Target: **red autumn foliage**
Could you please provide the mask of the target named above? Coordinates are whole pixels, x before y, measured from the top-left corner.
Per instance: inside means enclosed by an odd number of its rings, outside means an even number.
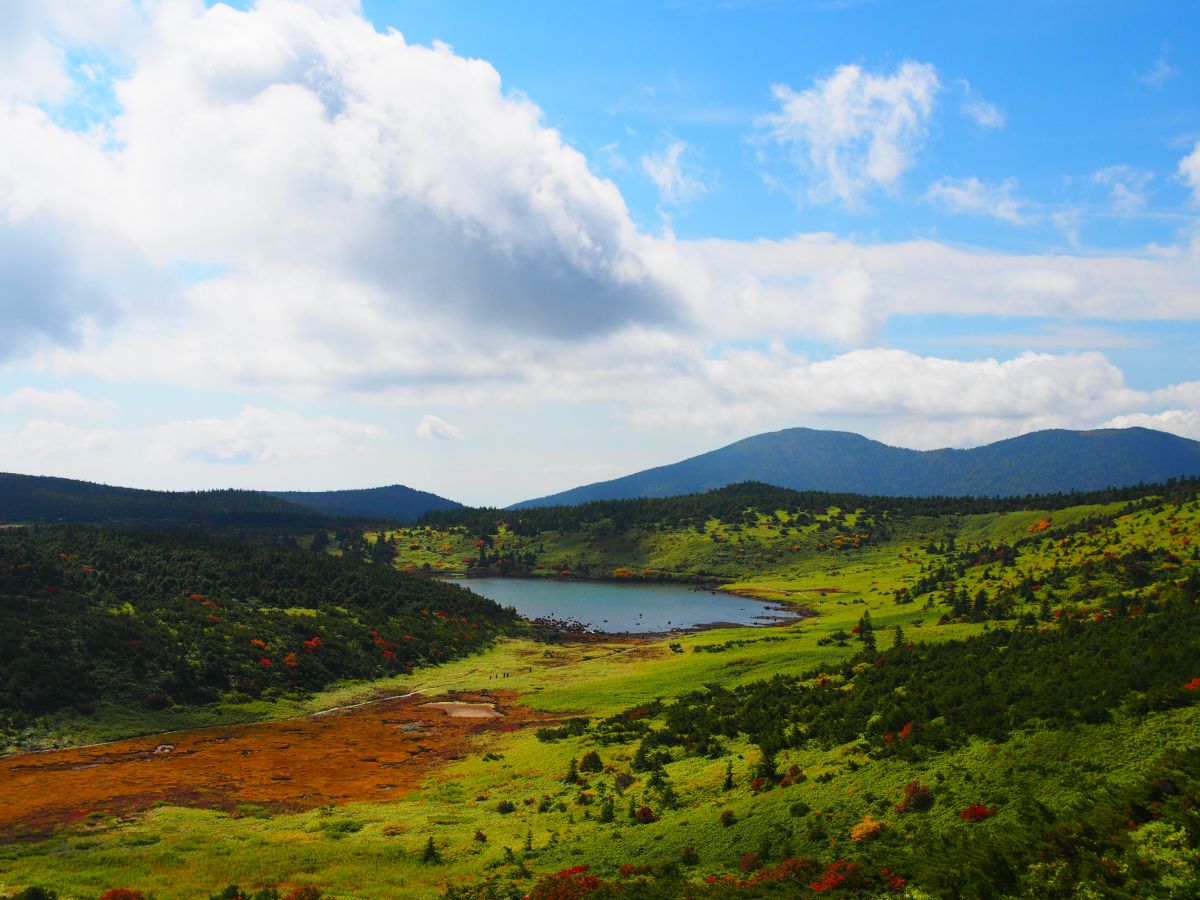
[[[738,868],[743,872],[748,873],[758,870],[762,866],[762,862],[756,853],[745,853],[740,856],[738,864]]]
[[[655,814],[649,806],[642,806],[636,812],[636,819],[639,824],[650,824],[659,821],[659,817]]]
[[[295,888],[283,896],[282,900],[319,900],[322,896],[320,889],[313,885],[302,885]]]
[[[1186,683],[1181,686],[1182,690],[1191,692],[1200,691],[1200,678],[1193,678],[1190,682]]]
[[[856,889],[861,887],[863,881],[858,864],[841,860],[837,860],[828,866],[822,874],[809,885],[814,892],[821,892],[842,889]]]
[[[904,796],[900,803],[895,806],[895,812],[900,813],[925,811],[931,807],[933,802],[933,796],[931,790],[926,786],[917,781],[911,781],[904,787]]]
[[[597,877],[587,873],[587,866],[578,866],[550,876],[546,876],[539,880],[526,897],[526,900],[574,900],[585,897],[603,887],[607,884]]]
[[[959,817],[965,821],[970,822],[977,822],[993,816],[997,814],[997,810],[985,806],[981,804],[974,804],[960,811]]]
[[[906,723],[898,734],[899,738],[903,739],[907,739],[911,738],[913,726],[911,722]]]
[[[144,900],[144,895],[142,892],[125,888],[114,888],[107,891],[100,896],[99,900]]]
[[[259,661],[260,666],[269,667],[273,666],[272,660],[268,658],[261,658]]]

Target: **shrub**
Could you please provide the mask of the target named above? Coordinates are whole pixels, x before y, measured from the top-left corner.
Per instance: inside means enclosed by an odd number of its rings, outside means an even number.
[[[691,866],[698,865],[700,861],[699,856],[694,847],[690,846],[685,846],[682,850],[681,859],[684,865]]]
[[[144,896],[142,892],[125,888],[114,888],[107,891],[100,896],[99,900],[144,900]]]
[[[593,750],[584,754],[579,763],[579,770],[583,772],[599,773],[603,771],[604,765],[597,751]]]
[[[652,809],[648,806],[643,806],[637,809],[635,818],[638,824],[650,824],[659,821],[659,817],[653,813]]]
[[[931,788],[916,781],[912,781],[905,786],[903,799],[895,807],[896,813],[917,812],[927,811],[933,806],[933,796]]]
[[[862,843],[873,839],[879,835],[883,828],[883,822],[874,819],[868,812],[860,822],[851,828],[850,837],[853,842]]]
[[[745,853],[740,856],[738,864],[739,870],[745,873],[749,873],[761,868],[762,862],[758,855],[754,853]]]
[[[719,822],[724,827],[729,827],[733,825],[737,822],[736,816],[732,810],[726,809],[721,812],[719,816]]]
[[[505,815],[514,812],[516,809],[516,805],[511,800],[503,799],[498,802],[496,808],[497,812]]]
[[[295,887],[289,892],[283,896],[283,900],[321,900],[322,892],[314,885],[309,884]]]
[[[985,806],[980,804],[975,804],[964,809],[959,813],[959,817],[965,821],[970,822],[977,822],[993,816],[997,814],[997,810]]]

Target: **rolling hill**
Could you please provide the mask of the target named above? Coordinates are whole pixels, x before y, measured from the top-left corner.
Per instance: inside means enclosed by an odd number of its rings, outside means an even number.
[[[65,478],[0,473],[0,524],[42,524],[63,522],[127,526],[160,529],[195,527],[281,527],[307,529],[322,524],[327,517],[316,511],[257,491],[231,490],[172,492],[124,488]]]
[[[379,488],[314,492],[288,491],[267,492],[270,496],[316,510],[329,515],[352,517],[381,517],[400,522],[413,522],[427,511],[460,508],[462,504],[434,494],[396,484]]]
[[[1088,431],[1044,430],[974,448],[919,451],[894,447],[852,433],[795,428],[750,437],[722,448],[680,462],[514,504],[512,508],[582,503],[594,500],[662,497],[701,492],[740,482],[757,481],[798,490],[815,490],[898,496],[1001,496],[1093,490],[1200,474],[1200,442],[1144,428],[1104,429]]]

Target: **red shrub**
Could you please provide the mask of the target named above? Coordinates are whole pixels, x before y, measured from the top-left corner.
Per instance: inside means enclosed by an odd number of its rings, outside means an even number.
[[[739,858],[738,867],[742,872],[747,873],[753,872],[761,868],[762,862],[756,853],[745,853]]]
[[[976,822],[993,816],[997,814],[997,810],[989,808],[980,804],[975,804],[964,809],[959,813],[959,817],[965,821],[972,822]]]
[[[125,888],[114,888],[107,891],[100,896],[99,900],[144,900],[144,896],[142,892]]]
[[[295,888],[283,896],[282,900],[320,900],[322,893],[315,885],[302,885]]]
[[[659,821],[659,817],[653,813],[652,809],[648,806],[643,806],[637,810],[636,815],[637,824],[650,824]]]

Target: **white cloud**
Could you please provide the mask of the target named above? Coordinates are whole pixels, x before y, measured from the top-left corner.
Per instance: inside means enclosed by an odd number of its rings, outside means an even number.
[[[376,426],[327,416],[307,417],[288,411],[275,411],[247,405],[236,416],[226,419],[211,418],[171,422],[152,427],[144,432],[147,448],[146,461],[155,465],[169,464],[188,459],[211,463],[238,464],[273,463],[311,459],[333,459],[346,456],[356,448],[385,436],[383,430]]]
[[[460,428],[436,416],[430,415],[424,415],[415,429],[416,437],[426,440],[463,440],[465,436]]]
[[[97,418],[109,415],[117,411],[117,406],[111,399],[87,397],[73,390],[61,389],[53,391],[27,387],[12,392],[0,399],[0,410],[8,414],[21,414],[39,418],[64,419]]]
[[[381,34],[341,3],[330,13],[290,0],[265,0],[249,10],[181,3],[157,4],[128,76],[114,85],[121,115],[93,134],[68,131],[43,111],[18,101],[0,107],[0,246],[41,248],[47,264],[20,266],[30,252],[0,252],[0,275],[23,288],[5,294],[4,313],[15,325],[0,342],[0,353],[21,354],[38,341],[80,339],[97,317],[119,315],[142,293],[160,298],[153,312],[175,326],[196,312],[193,295],[124,290],[140,269],[166,276],[180,263],[196,263],[229,276],[221,289],[255,294],[261,319],[287,317],[290,272],[314,269],[336,293],[358,297],[360,319],[420,319],[430,313],[492,319],[492,328],[559,339],[610,330],[630,321],[671,321],[678,313],[674,295],[650,278],[639,260],[641,241],[617,188],[590,173],[586,160],[543,123],[537,106],[502,89],[498,73],[485,62],[458,57],[446,46],[410,46],[398,33]],[[330,344],[359,324],[350,320],[324,336]]]
[[[986,184],[976,177],[952,178],[947,176],[940,179],[926,190],[926,200],[951,212],[988,216],[1016,225],[1026,224],[1028,217],[1022,212],[1020,202],[1012,196],[1017,180],[1010,178],[998,184]]]
[[[962,91],[964,98],[960,107],[961,112],[981,127],[993,129],[999,129],[1004,127],[1006,123],[1006,118],[1004,113],[1001,109],[978,94],[966,79],[959,79],[958,84]]]
[[[264,0],[249,11],[182,3],[154,4],[146,36],[129,51],[136,63],[115,87],[122,114],[95,132],[71,132],[30,103],[0,103],[0,281],[10,288],[1,299],[0,359],[23,361],[42,372],[274,394],[294,408],[334,396],[456,411],[601,401],[626,407],[639,422],[674,415],[645,397],[650,383],[666,404],[676,389],[693,422],[767,423],[783,415],[847,416],[873,407],[819,374],[866,364],[846,353],[825,370],[770,352],[727,348],[824,339],[841,350],[872,345],[893,316],[1008,315],[1056,321],[1154,319],[1194,322],[1200,314],[1200,241],[1138,253],[1082,256],[989,252],[922,240],[882,244],[811,234],[775,241],[682,240],[638,233],[615,186],[596,177],[527,99],[506,93],[489,64],[377,33],[346,4],[326,13],[288,0]],[[896,183],[911,164],[932,115],[939,79],[931,66],[907,62],[888,75],[845,66],[807,92],[780,91],[781,109],[760,135],[793,153],[811,179],[812,195],[849,202]],[[375,439],[362,423],[302,421],[252,407],[232,419],[174,423],[121,438],[163,460],[223,460],[251,465],[356,447]],[[1015,220],[1026,216],[1008,184],[945,182],[980,212]],[[1036,420],[1032,406],[1002,417],[952,405],[946,415],[1005,430]],[[819,409],[788,399],[792,379],[842,401]],[[896,407],[898,417],[931,423],[938,414],[932,407]],[[1108,405],[1097,416],[1159,411],[1160,407]],[[764,394],[742,376],[748,371],[774,387]],[[1089,367],[1074,361],[1055,376]],[[1200,148],[1192,157],[1200,190]],[[970,369],[986,384],[990,368]]]
[[[1194,201],[1200,203],[1200,141],[1197,141],[1191,152],[1181,160],[1178,168],[1177,175],[1192,192]]]
[[[1172,433],[1184,437],[1200,441],[1200,409],[1172,409],[1155,414],[1137,413],[1117,416],[1104,423],[1102,427],[1120,428],[1135,427],[1143,427]]]
[[[643,170],[655,184],[663,201],[675,205],[683,204],[695,199],[705,192],[705,186],[699,175],[698,167],[685,161],[684,156],[689,150],[687,143],[677,139],[672,141],[658,152],[645,155],[640,159]]]
[[[1165,44],[1150,70],[1135,76],[1139,82],[1153,88],[1160,88],[1169,80],[1180,75],[1182,70],[1177,66],[1171,65],[1167,58],[1167,49]]]
[[[113,53],[135,40],[140,28],[140,17],[134,3],[129,0],[89,0],[85,4],[66,0],[37,0],[37,2],[11,2],[0,4],[0,98],[13,97],[34,102],[60,102],[67,98],[78,79],[87,76],[85,72],[71,70],[66,50],[67,46]]]
[[[823,428],[846,424],[895,443],[923,449],[952,445],[969,446],[1048,427],[1087,428],[1116,421],[1115,416],[1134,416],[1128,423],[1162,428],[1200,413],[1200,382],[1185,383],[1158,391],[1138,391],[1126,385],[1123,373],[1100,353],[1023,353],[1011,359],[954,360],[883,349],[858,350],[814,362],[777,346],[767,350],[729,350],[714,358],[697,361],[693,370],[660,375],[660,390],[626,402],[629,418],[644,428],[744,429],[745,433],[802,422]],[[1183,417],[1179,412],[1159,417],[1164,424],[1151,425],[1146,412],[1183,401],[1195,412]]]
[[[1091,183],[1108,188],[1111,204],[1116,212],[1127,214],[1135,213],[1144,207],[1146,202],[1146,188],[1154,177],[1154,172],[1142,170],[1126,165],[1114,165],[1100,169],[1093,173],[1090,179]]]
[[[873,188],[892,189],[911,166],[924,139],[940,85],[934,66],[910,61],[900,65],[892,74],[872,74],[855,65],[844,65],[809,89],[799,92],[785,85],[775,85],[772,90],[781,110],[760,119],[760,140],[782,145],[810,185],[806,195],[813,203],[837,200],[853,207]]]

